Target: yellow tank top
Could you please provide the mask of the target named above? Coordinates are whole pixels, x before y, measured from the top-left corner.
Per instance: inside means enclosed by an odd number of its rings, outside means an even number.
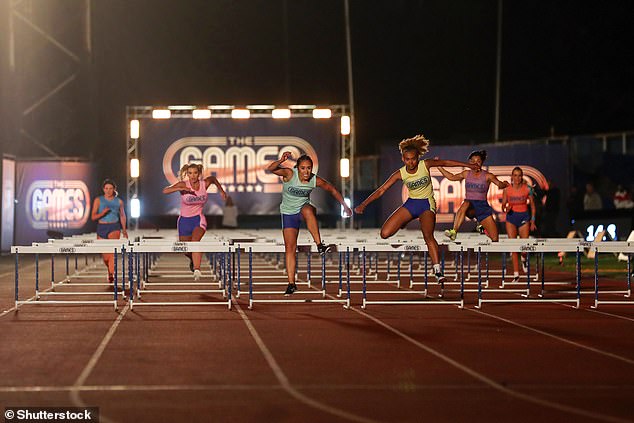
[[[424,161],[420,160],[416,173],[412,174],[408,173],[405,166],[399,169],[403,183],[407,187],[409,194],[409,198],[416,199],[429,199],[433,200],[433,187],[429,172],[424,163]]]

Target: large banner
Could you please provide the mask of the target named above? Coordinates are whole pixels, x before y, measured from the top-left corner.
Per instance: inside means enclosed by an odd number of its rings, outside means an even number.
[[[97,185],[95,168],[93,164],[84,162],[43,161],[17,162],[17,176],[15,228],[15,245],[28,245],[32,242],[47,241],[51,230],[66,236],[86,232],[94,226],[89,225],[92,196],[90,188],[94,189]]]
[[[13,159],[4,157],[2,161],[2,223],[0,236],[1,238],[1,251],[9,251],[13,243],[14,231],[15,187],[15,160]]]
[[[142,119],[140,123],[139,155],[140,163],[139,192],[143,216],[178,215],[180,208],[180,199],[178,194],[163,195],[162,189],[178,180],[180,167],[188,163],[201,163],[204,168],[204,176],[215,175],[225,190],[233,199],[241,214],[252,215],[266,215],[279,214],[279,205],[281,201],[281,178],[264,170],[268,163],[278,159],[284,151],[291,151],[295,159],[302,154],[308,154],[314,162],[314,173],[338,186],[339,140],[339,119],[293,118],[289,119],[255,118],[241,120],[222,118],[207,120],[197,120],[186,118],[175,118],[167,120]],[[324,190],[315,190],[310,198],[320,213],[334,214],[339,212],[338,205]],[[204,210],[205,214],[221,214],[223,202],[219,195],[210,195]],[[208,191],[212,194],[217,192],[216,186],[211,186]],[[284,166],[291,167],[296,163],[290,159]]]
[[[510,182],[512,170],[516,165],[523,169],[524,178],[530,186],[535,186],[541,192],[548,190],[548,180],[555,181],[561,193],[562,202],[569,189],[569,169],[568,152],[565,146],[561,145],[505,144],[483,144],[475,146],[432,146],[424,158],[435,158],[467,162],[468,155],[475,150],[487,150],[487,158],[484,164],[484,169],[496,175],[500,180]],[[437,221],[441,227],[449,227],[454,219],[454,215],[465,197],[465,181],[452,181],[445,179],[437,169],[432,168],[431,175],[437,207]],[[382,151],[381,176],[385,181],[392,172],[403,166],[397,143],[392,146],[383,146]],[[401,184],[398,188],[392,189],[383,196],[381,214],[384,221],[407,197],[407,188]],[[487,196],[488,200],[495,212],[498,220],[504,222],[506,217],[502,210],[502,190],[491,183]],[[565,224],[566,213],[562,211],[558,218],[560,226]],[[463,168],[446,168],[453,173],[459,173]]]

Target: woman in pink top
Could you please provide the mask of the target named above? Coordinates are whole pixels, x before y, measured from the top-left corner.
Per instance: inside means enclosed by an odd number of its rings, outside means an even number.
[[[502,209],[506,214],[506,229],[509,239],[514,239],[519,235],[520,238],[528,238],[531,231],[536,230],[535,219],[535,205],[532,193],[528,185],[523,179],[523,170],[519,167],[515,167],[512,172],[511,179],[513,183],[503,191]],[[514,275],[513,282],[519,282],[519,272],[518,253],[513,253],[512,258],[514,270]],[[522,267],[524,272],[527,272],[524,253],[522,256]],[[528,206],[530,206],[530,216],[528,210]]]
[[[495,222],[493,218],[493,210],[487,200],[487,194],[490,183],[493,183],[501,189],[505,188],[510,184],[501,181],[493,174],[481,169],[487,155],[485,150],[473,151],[468,157],[469,163],[478,165],[478,170],[465,170],[457,174],[453,174],[440,167],[438,168],[445,178],[454,181],[460,181],[465,179],[465,200],[456,214],[453,228],[444,233],[452,240],[455,240],[459,228],[463,222],[465,216],[475,217],[479,223],[483,226],[487,235],[492,241],[497,242],[499,238],[498,230]]]
[[[181,168],[180,173],[182,180],[164,188],[162,193],[167,194],[176,192],[180,192],[181,196],[181,211],[177,224],[180,241],[200,241],[206,232],[207,224],[203,211],[207,198],[207,189],[212,184],[216,185],[223,199],[226,200],[226,194],[216,177],[210,176],[202,179],[203,169],[201,164],[187,164]],[[194,279],[199,280],[201,276],[200,267],[202,257],[202,253],[186,253],[190,260],[190,269],[194,274]]]

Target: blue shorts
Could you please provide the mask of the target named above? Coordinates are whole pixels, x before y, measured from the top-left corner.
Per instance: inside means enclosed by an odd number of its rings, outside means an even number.
[[[301,220],[301,213],[298,213],[294,214],[283,214],[281,215],[282,219],[282,228],[293,228],[298,229],[300,228]]]
[[[530,216],[528,211],[524,212],[514,212],[512,211],[506,214],[506,221],[514,225],[518,228],[530,222]]]
[[[186,217],[180,216],[178,219],[177,224],[178,232],[179,236],[191,236],[195,228],[200,227],[206,230],[207,226],[206,220],[204,216],[197,215],[197,216]]]
[[[472,209],[478,222],[482,222],[484,220],[488,217],[493,215],[493,210],[486,200],[465,200],[470,202],[469,209]]]
[[[416,199],[408,198],[402,206],[409,211],[413,218],[417,218],[425,211],[430,210],[435,213],[435,210],[431,209],[430,203],[428,199]]]
[[[111,223],[98,223],[96,232],[97,232],[98,237],[103,239],[107,239],[109,234],[116,231],[120,231],[121,227],[120,222],[115,222]]]

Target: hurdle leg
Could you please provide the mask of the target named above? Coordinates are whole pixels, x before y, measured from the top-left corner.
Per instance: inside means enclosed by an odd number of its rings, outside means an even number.
[[[481,250],[479,247],[477,253],[477,257],[478,281],[478,303],[476,307],[476,308],[480,309],[482,305],[482,274],[480,266]]]
[[[598,306],[598,299],[599,291],[598,285],[599,281],[598,270],[598,258],[599,254],[596,248],[595,247],[594,266],[594,274],[595,296],[595,308],[599,307]]]
[[[502,264],[501,283],[500,288],[504,288],[505,286],[505,282],[506,262],[506,254],[504,251],[502,254]]]
[[[252,258],[252,250],[253,249],[249,248],[248,263],[249,286],[249,304],[248,308],[251,309],[253,308],[253,291]]]
[[[16,250],[15,257],[15,276],[14,274],[15,284],[14,288],[15,304],[16,310],[18,309],[19,297],[19,257],[18,259],[19,254]]]
[[[362,251],[363,256],[363,260],[362,279],[362,295],[363,303],[362,308],[364,308],[365,310],[366,304],[366,296],[367,294],[366,279],[365,258],[366,250],[364,246],[363,248],[363,253]]]
[[[338,293],[337,297],[341,297],[342,293],[342,253],[340,250],[338,253],[339,262],[338,260],[338,272],[339,280]]]
[[[37,252],[35,255],[35,299],[38,300],[40,299],[39,292],[39,255]]]
[[[530,295],[530,252],[527,252],[526,256],[527,272],[526,277],[527,283],[526,290],[525,294],[522,294],[522,297],[528,298]]]

